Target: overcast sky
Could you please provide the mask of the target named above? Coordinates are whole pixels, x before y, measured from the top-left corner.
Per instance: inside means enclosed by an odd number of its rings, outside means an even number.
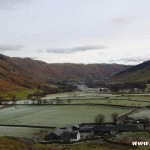
[[[0,0],[0,53],[10,56],[17,57],[28,57],[50,63],[68,63],[66,62],[75,63],[111,63],[132,64],[136,64],[150,59],[150,0]]]

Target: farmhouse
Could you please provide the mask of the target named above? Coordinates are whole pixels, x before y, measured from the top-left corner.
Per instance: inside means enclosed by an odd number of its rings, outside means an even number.
[[[93,127],[94,135],[106,135],[104,134],[115,135],[117,133],[117,129],[115,125],[113,125],[107,124],[109,125],[95,126],[94,129]]]
[[[45,138],[47,141],[54,141],[54,140],[65,142],[75,142],[80,140],[79,125],[74,125],[74,126],[66,128],[56,128],[51,132],[48,133]]]
[[[81,139],[90,139],[94,134],[93,130],[93,126],[91,125],[85,125],[81,126],[79,131],[80,133]]]
[[[80,140],[80,135],[79,131],[74,131],[72,132],[63,132],[60,137],[60,141],[63,142],[76,142]]]
[[[150,132],[150,123],[147,123],[145,127],[145,131],[146,130]]]
[[[80,135],[79,131],[74,131],[76,132],[71,132],[70,137],[70,142],[76,142],[80,140]]]
[[[45,139],[50,142],[51,141],[69,142],[76,142],[83,139],[90,139],[94,136],[104,136],[109,135],[113,136],[117,134],[119,132],[134,132],[141,131],[140,124],[126,123],[121,123],[116,125],[111,123],[105,123],[107,124],[97,125],[93,124],[79,125],[75,125],[71,127],[65,128],[57,128],[52,131],[53,132],[48,133]]]
[[[64,129],[57,128],[55,129],[51,132],[50,132],[46,135],[45,139],[49,141],[52,140],[59,140],[61,135],[63,134],[64,130]]]
[[[81,85],[76,85],[77,87],[77,89],[82,90],[86,89],[87,87],[87,86],[83,84]]]
[[[111,92],[109,88],[102,88],[104,87],[100,88],[99,89],[98,88],[99,92],[106,93]]]
[[[77,123],[76,125],[75,125],[71,127],[73,130],[74,131],[78,131],[80,127]]]
[[[140,130],[138,126],[139,125],[133,124],[118,124],[117,127],[118,131],[121,132],[135,132]]]

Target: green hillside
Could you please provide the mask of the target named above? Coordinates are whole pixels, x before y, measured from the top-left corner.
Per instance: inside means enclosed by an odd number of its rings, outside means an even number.
[[[115,75],[110,81],[111,82],[123,83],[124,82],[138,82],[142,81],[147,82],[149,79],[150,81],[150,61],[145,61],[147,62],[144,62],[138,65],[131,67],[130,68]]]

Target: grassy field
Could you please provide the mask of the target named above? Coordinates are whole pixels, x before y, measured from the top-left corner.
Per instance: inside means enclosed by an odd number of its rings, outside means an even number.
[[[65,104],[69,103],[68,102],[68,99],[72,99],[71,104],[106,104],[128,106],[146,106],[150,105],[150,96],[148,95],[122,95],[104,94],[100,93],[96,91],[89,92],[87,91],[82,91],[78,92],[72,92],[48,95],[43,99],[52,100],[56,100],[54,99],[58,98],[63,101],[61,102]]]
[[[127,94],[119,93],[117,94],[101,93],[96,90],[90,91],[86,90],[84,91],[69,92],[65,93],[51,94],[46,96],[47,99],[58,97],[66,98],[69,97],[81,98],[88,97],[86,98],[97,97],[101,98],[116,99],[128,99],[130,98],[132,100],[146,100],[150,101],[150,95],[145,95],[147,94],[143,95],[136,94],[132,95],[134,94]]]
[[[119,99],[132,100],[146,101],[150,102],[150,96],[148,95],[143,96],[145,95],[126,95],[124,96],[117,96],[114,98]]]
[[[104,99],[98,99],[95,98],[91,99],[72,99],[71,105],[72,104],[104,104],[115,105],[130,106],[145,106],[150,105],[150,103],[148,102],[143,102],[137,101],[137,102],[135,101],[121,100]],[[67,100],[63,100],[63,103],[66,104],[69,102]]]
[[[135,111],[133,114],[129,115],[134,118],[141,118],[148,117],[150,120],[150,109],[144,109],[146,108]]]
[[[22,137],[31,138],[36,134],[40,133],[41,129],[37,128],[31,128],[17,127],[2,127],[1,125],[0,130],[0,136],[7,136]]]
[[[63,101],[64,104],[68,104],[67,98],[72,100],[71,104],[103,104],[129,106],[146,106],[150,105],[150,96],[148,95],[127,95],[115,94],[117,95],[112,94],[108,94],[100,93],[95,90],[91,91],[80,91],[72,92],[62,93],[47,95],[47,96],[43,98],[48,100],[46,101],[56,100],[56,98],[58,98]],[[6,99],[11,99],[12,94],[13,95],[16,95],[17,99],[26,99],[27,95],[35,92],[34,88],[33,90],[26,90],[18,92],[13,92],[2,94]],[[23,103],[24,105],[23,101],[20,103]]]
[[[32,94],[37,90],[35,89],[26,89],[28,90],[14,91],[3,93],[0,94],[2,96],[7,100],[9,100],[13,97],[11,96],[16,96],[16,98],[20,100],[21,99],[26,99],[28,95],[28,94]]]
[[[22,125],[32,125],[61,127],[69,126],[72,125],[80,123],[87,123],[94,122],[94,119],[97,114],[101,113],[105,115],[105,121],[111,121],[111,114],[115,112],[117,112],[120,116],[133,110],[134,109],[124,108],[118,108],[103,106],[59,106],[61,105],[55,106],[48,105],[46,106],[34,106],[28,105],[30,106],[20,106],[8,108],[1,110],[0,111],[0,124]]]
[[[14,138],[8,137],[0,137],[0,149],[3,150],[127,150],[125,149],[132,150],[149,150],[149,147],[147,146],[134,147],[134,148],[130,146],[126,146],[118,145],[107,143],[101,140],[94,141],[83,143],[74,144],[70,145],[56,144],[52,144],[44,145],[36,143],[34,144],[28,143],[24,141],[25,139]]]
[[[122,141],[124,140],[133,141],[149,141],[150,139],[150,133],[148,132],[134,132],[136,133],[130,132],[122,132],[124,133],[117,134],[117,135],[114,139],[117,141],[121,140],[119,141],[123,140]]]

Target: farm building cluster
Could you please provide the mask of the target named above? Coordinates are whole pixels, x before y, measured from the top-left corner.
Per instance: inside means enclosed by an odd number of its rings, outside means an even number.
[[[142,120],[140,119],[136,120],[132,118],[128,117],[123,117],[120,122],[116,124],[112,123],[94,124],[85,124],[75,125],[71,127],[65,128],[56,128],[52,131],[47,133],[45,140],[49,142],[76,142],[80,141],[94,139],[92,138],[97,137],[102,136],[100,137],[114,136],[118,133],[125,132],[131,132],[150,131],[150,121],[148,120]]]

